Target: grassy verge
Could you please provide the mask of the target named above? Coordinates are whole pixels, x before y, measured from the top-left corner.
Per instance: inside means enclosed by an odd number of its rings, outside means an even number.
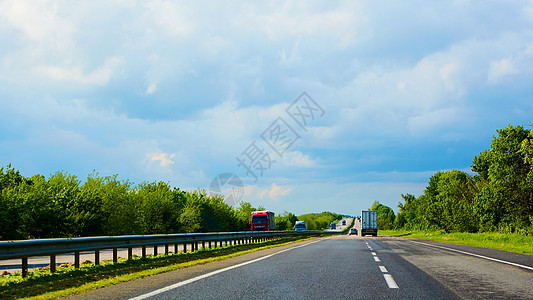
[[[528,236],[516,234],[488,233],[446,233],[439,231],[404,231],[380,230],[379,235],[386,235],[408,237],[434,241],[472,246],[487,248],[525,254],[533,255],[533,236]]]
[[[280,246],[317,237],[306,238],[288,237],[259,243],[238,245],[209,249],[203,249],[193,252],[171,254],[167,256],[163,255],[144,258],[134,258],[130,260],[123,259],[114,265],[111,261],[104,261],[99,265],[88,263],[82,265],[77,270],[73,266],[58,268],[56,272],[52,274],[49,270],[38,270],[30,272],[27,278],[22,278],[20,273],[0,276],[0,299],[24,298],[29,299],[53,299],[64,296],[80,293],[99,288],[158,274],[196,265],[217,261],[261,250]]]

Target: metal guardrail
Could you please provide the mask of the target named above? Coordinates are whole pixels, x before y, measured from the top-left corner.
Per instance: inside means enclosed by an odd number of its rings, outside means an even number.
[[[230,245],[258,242],[280,237],[309,235],[332,234],[337,232],[313,231],[275,231],[253,232],[243,232],[198,233],[186,234],[142,235],[114,236],[46,239],[28,240],[0,241],[0,260],[11,259],[22,259],[22,276],[26,278],[28,270],[28,258],[36,256],[50,256],[50,272],[56,272],[56,254],[74,253],[74,267],[79,268],[80,252],[85,251],[94,251],[96,264],[100,264],[100,250],[113,249],[113,263],[118,262],[118,249],[128,248],[128,259],[133,258],[132,249],[142,247],[142,258],[146,257],[146,247],[154,246],[154,255],[158,255],[158,246],[165,245],[165,254],[169,254],[169,246],[174,246],[174,252],[178,253],[178,245],[183,245],[183,251],[187,253],[187,245],[191,246],[192,251],[198,250],[200,242],[203,248],[215,246]]]

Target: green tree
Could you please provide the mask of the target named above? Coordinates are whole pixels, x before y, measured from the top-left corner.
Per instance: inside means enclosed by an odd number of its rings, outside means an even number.
[[[531,164],[529,163],[531,138],[531,132],[521,126],[509,126],[507,128],[499,129],[491,144],[491,149],[482,152],[473,159],[472,170],[478,173],[475,178],[479,191],[475,200],[475,212],[478,217],[480,230],[489,231],[498,229],[504,231],[509,232],[532,227],[531,219],[533,218],[533,185],[531,185]]]
[[[277,230],[290,230],[294,229],[295,222],[299,220],[298,219],[293,213],[287,212],[285,211],[284,213],[276,215],[276,222],[275,220]]]
[[[174,195],[168,184],[163,182],[154,182],[152,183],[143,183],[138,186],[131,195],[137,207],[137,223],[140,227],[140,233],[145,234],[158,234],[175,232],[178,230],[177,221],[179,214],[179,208],[174,201]]]
[[[324,229],[329,228],[331,221],[342,220],[342,215],[330,212],[324,212],[320,213],[315,213],[305,214],[298,216],[298,221],[306,221],[308,230],[320,230]]]
[[[101,210],[103,219],[103,234],[110,235],[142,234],[142,230],[138,223],[137,213],[138,207],[131,196],[132,191],[130,182],[117,180],[118,175],[103,177],[93,175],[88,178],[86,184],[97,191],[101,200],[102,206]]]
[[[389,207],[381,204],[377,201],[375,201],[370,209],[370,210],[377,211],[377,217],[378,229],[381,230],[389,230],[393,228],[395,219],[395,214],[393,210]]]
[[[473,203],[477,190],[473,180],[467,173],[457,170],[452,171],[438,172],[430,178],[430,184],[424,193],[428,205],[426,213],[427,219],[430,226],[449,232],[477,232],[477,223],[473,209]]]

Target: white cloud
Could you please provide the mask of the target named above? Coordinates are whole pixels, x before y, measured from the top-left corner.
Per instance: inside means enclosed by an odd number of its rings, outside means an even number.
[[[428,112],[408,118],[407,125],[412,135],[419,136],[425,134],[434,130],[439,127],[447,124],[459,122],[465,117],[462,111],[454,107],[449,107]]]
[[[37,67],[38,70],[50,77],[57,80],[74,81],[86,84],[106,85],[108,83],[116,69],[122,65],[125,61],[120,57],[111,57],[106,59],[103,65],[88,73],[85,73],[83,69],[79,66],[71,65],[68,63],[62,66],[47,66]]]
[[[0,3],[0,14],[10,21],[13,26],[21,31],[31,39],[50,42],[50,41],[59,42],[64,38],[68,38],[74,31],[73,24],[63,17],[58,13],[59,7],[48,1],[37,1],[10,0]]]
[[[517,73],[517,71],[512,62],[511,58],[504,58],[498,61],[494,61],[490,62],[490,67],[488,75],[488,83],[493,84],[497,83],[503,78],[510,75]]]
[[[155,1],[150,1],[145,4],[149,11],[150,17],[159,25],[159,29],[163,30],[174,36],[185,36],[190,34],[194,31],[194,26],[190,20],[185,16],[189,16],[194,12],[188,11],[187,6],[168,1],[153,0]]]
[[[284,153],[282,158],[281,159],[280,163],[284,165],[284,166],[300,168],[300,167],[304,168],[308,168],[317,166],[317,163],[308,155],[301,153],[303,152],[297,151],[289,151]]]
[[[288,195],[292,190],[291,188],[288,188],[276,185],[274,182],[269,189],[264,190],[259,194],[259,198],[262,198],[266,196],[273,200],[279,200],[279,197],[282,196]]]
[[[175,157],[175,154],[161,153],[155,154],[151,153],[153,154],[147,154],[148,159],[149,158],[151,162],[154,162],[159,161],[159,165],[162,167],[166,167],[170,165],[174,164],[174,161],[171,159]]]
[[[266,33],[270,39],[274,41],[302,36],[313,36],[323,38],[330,40],[338,47],[345,47],[354,42],[359,31],[359,24],[365,20],[364,15],[359,8],[359,4],[351,3],[344,3],[338,7],[316,3],[310,3],[286,2],[282,5],[274,4],[269,6],[259,6],[251,7],[247,15],[243,15],[244,18],[239,23],[258,24],[260,30]]]
[[[146,90],[146,95],[150,95],[154,93],[157,89],[157,84],[155,83],[151,83]]]

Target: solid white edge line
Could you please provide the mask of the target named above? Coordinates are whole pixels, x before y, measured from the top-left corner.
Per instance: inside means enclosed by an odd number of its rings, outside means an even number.
[[[382,273],[388,273],[388,271],[385,266],[379,266],[380,269]]]
[[[476,254],[459,250],[454,249],[436,245],[413,241],[409,241],[411,242],[420,244],[432,247],[443,249],[450,251],[456,252],[480,258],[497,262],[515,266],[518,267],[530,270],[533,270],[533,267],[522,265],[515,263],[497,259]]]
[[[399,288],[399,287],[393,278],[392,275],[388,274],[383,274],[384,277],[386,281],[389,288]]]
[[[130,300],[138,300],[145,299],[171,290],[188,284],[211,276],[239,267],[259,261],[266,259],[273,256],[287,251],[292,250],[309,245],[325,240],[330,238],[325,238],[327,239],[323,239],[302,245],[287,249],[282,250],[278,252],[265,256],[249,261],[214,271],[183,281],[165,287],[145,294],[140,295],[136,297],[130,298]]]

